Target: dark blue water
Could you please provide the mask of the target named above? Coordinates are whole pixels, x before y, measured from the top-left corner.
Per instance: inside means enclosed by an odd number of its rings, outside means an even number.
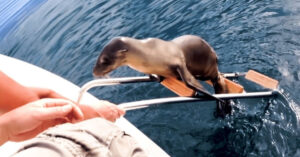
[[[201,36],[213,46],[219,57],[220,63],[219,67],[222,72],[242,72],[252,69],[256,70],[280,81],[280,90],[285,94],[286,98],[280,96],[271,98],[244,100],[236,100],[233,115],[223,119],[216,118],[212,115],[215,110],[215,102],[209,102],[182,104],[175,104],[128,112],[126,116],[129,120],[172,156],[282,156],[295,157],[300,156],[300,131],[299,126],[300,118],[300,81],[300,74],[299,70],[300,58],[300,0],[212,0],[192,1],[158,0],[149,1],[137,0],[126,1],[80,0],[76,1],[52,0],[44,4],[32,14],[22,20],[20,24],[9,32],[6,37],[0,40],[0,53],[24,60],[44,68],[61,76],[80,86],[93,79],[92,74],[92,68],[103,46],[116,36],[128,36],[138,38],[156,37],[169,40],[184,34],[193,34]],[[173,96],[175,95],[156,83],[137,84],[98,88],[90,91],[99,98],[118,103],[151,98]],[[111,73],[110,77],[132,76],[143,75],[124,66]],[[248,82],[244,79],[238,79],[248,91],[260,90],[260,87]]]

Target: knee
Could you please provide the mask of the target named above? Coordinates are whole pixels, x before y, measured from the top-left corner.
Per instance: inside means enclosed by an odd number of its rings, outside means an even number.
[[[134,138],[129,135],[125,133],[123,133],[118,135],[113,139],[109,149],[112,154],[110,155],[115,156],[133,157],[142,157],[147,156],[145,152],[144,151],[135,140]]]

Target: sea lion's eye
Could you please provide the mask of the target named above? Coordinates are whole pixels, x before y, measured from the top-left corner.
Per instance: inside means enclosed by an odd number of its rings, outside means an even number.
[[[110,60],[107,58],[103,58],[101,62],[102,64],[106,65],[110,64]]]
[[[120,50],[120,52],[127,52],[129,50],[127,49],[124,49]]]

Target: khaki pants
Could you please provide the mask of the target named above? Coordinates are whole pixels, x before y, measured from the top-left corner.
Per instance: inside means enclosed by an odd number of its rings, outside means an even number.
[[[53,157],[142,157],[146,156],[144,152],[138,145],[132,137],[121,130],[115,125],[103,119],[99,118],[89,120],[85,121],[75,124],[64,124],[47,130],[35,138],[31,140],[21,149],[15,154],[12,156],[17,157],[30,157],[34,156]]]

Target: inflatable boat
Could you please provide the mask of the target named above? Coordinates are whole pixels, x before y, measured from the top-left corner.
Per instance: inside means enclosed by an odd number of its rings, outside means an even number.
[[[18,82],[26,86],[31,86],[42,87],[51,89],[68,98],[72,100],[77,101],[80,92],[80,88],[72,83],[68,81],[63,78],[43,69],[33,65],[17,59],[0,54],[0,70]],[[123,117],[114,122],[122,129],[129,134],[133,136],[149,156],[154,156],[165,157],[170,156],[165,152],[156,144],[132,124],[127,120]],[[15,152],[22,144],[22,142],[8,142],[1,146],[0,147],[0,156],[2,157],[9,156]],[[81,103],[93,103],[98,101],[98,99],[86,92],[83,98],[82,97]]]

